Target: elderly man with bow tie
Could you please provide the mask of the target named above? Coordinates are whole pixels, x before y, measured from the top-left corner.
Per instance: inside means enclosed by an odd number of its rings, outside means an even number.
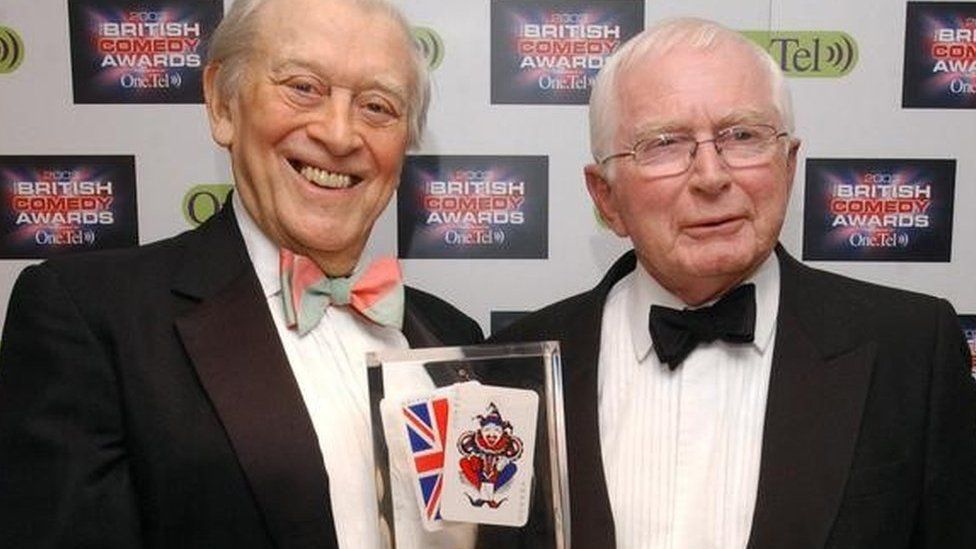
[[[598,74],[590,102],[590,136],[594,162],[584,167],[588,191],[608,227],[634,245],[592,290],[535,312],[494,339],[501,341],[552,339],[562,342],[573,547],[653,549],[976,548],[976,392],[958,319],[947,301],[861,282],[805,267],[777,244],[794,178],[800,141],[795,135],[789,95],[782,72],[768,54],[735,32],[703,19],[675,19],[656,24],[621,47]]]
[[[379,548],[387,546],[390,525],[381,526],[377,506],[390,489],[374,469],[364,353],[371,350],[480,342],[481,330],[472,320],[434,296],[401,285],[395,259],[367,263],[361,255],[372,226],[393,195],[407,147],[420,139],[429,91],[425,65],[413,45],[407,22],[388,0],[236,0],[212,39],[203,83],[213,140],[230,152],[235,191],[229,205],[196,230],[140,248],[54,259],[24,270],[11,296],[0,358],[0,547],[199,548]]]

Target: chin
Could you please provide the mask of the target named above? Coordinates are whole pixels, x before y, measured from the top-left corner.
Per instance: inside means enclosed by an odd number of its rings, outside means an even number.
[[[687,258],[686,263],[689,272],[701,277],[711,277],[731,275],[745,272],[751,270],[755,265],[757,257],[752,251],[746,253],[739,250],[724,247],[724,249],[716,250],[701,250]]]
[[[356,248],[356,243],[350,238],[330,238],[326,239],[318,238],[303,238],[297,242],[311,253],[330,255],[335,255],[342,254],[348,251]]]
[[[348,242],[352,240],[351,236],[342,226],[335,223],[306,223],[299,224],[283,224],[281,227],[285,241],[293,246],[308,250],[325,251],[345,248],[349,246]]]

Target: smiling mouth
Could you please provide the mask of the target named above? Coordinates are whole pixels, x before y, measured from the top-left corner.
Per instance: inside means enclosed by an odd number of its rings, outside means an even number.
[[[320,188],[337,189],[344,189],[354,186],[363,180],[362,178],[353,175],[333,172],[297,161],[290,161],[291,167],[305,179]]]

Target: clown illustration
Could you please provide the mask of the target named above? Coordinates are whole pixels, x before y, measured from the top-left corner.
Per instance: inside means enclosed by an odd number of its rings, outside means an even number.
[[[459,463],[464,482],[479,491],[477,498],[465,493],[472,505],[476,507],[487,505],[491,508],[497,508],[508,498],[495,499],[495,493],[504,492],[518,469],[515,462],[522,456],[523,442],[512,434],[513,429],[511,423],[503,419],[494,403],[490,403],[486,415],[477,415],[479,428],[473,431],[466,431],[458,438],[458,449],[462,457]]]

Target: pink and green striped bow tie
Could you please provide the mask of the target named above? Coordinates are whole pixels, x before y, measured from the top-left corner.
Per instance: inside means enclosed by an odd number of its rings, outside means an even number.
[[[389,257],[377,259],[365,269],[348,277],[328,278],[310,258],[282,249],[280,253],[280,271],[285,318],[289,328],[295,329],[302,337],[317,325],[329,305],[349,306],[375,323],[400,329],[402,325],[404,306],[404,293],[398,261]]]

